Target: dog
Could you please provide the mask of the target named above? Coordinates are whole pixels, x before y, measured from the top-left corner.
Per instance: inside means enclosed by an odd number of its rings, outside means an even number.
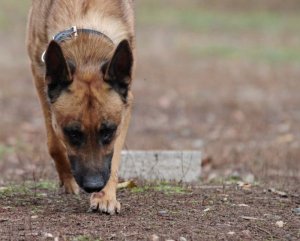
[[[118,170],[122,149],[130,121],[133,98],[131,87],[135,63],[135,41],[134,4],[132,0],[32,0],[28,21],[27,34],[27,48],[35,85],[43,112],[47,134],[47,141],[49,153],[54,161],[61,184],[67,193],[79,194],[80,187],[87,192],[92,193],[90,201],[92,210],[112,214],[120,212],[120,204],[116,197],[116,192],[118,180]]]

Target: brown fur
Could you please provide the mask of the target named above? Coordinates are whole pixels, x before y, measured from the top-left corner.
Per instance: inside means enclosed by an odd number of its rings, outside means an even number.
[[[43,111],[47,133],[49,152],[55,162],[59,177],[67,192],[72,193],[78,193],[79,189],[71,172],[68,155],[82,155],[92,168],[98,159],[92,157],[103,155],[110,152],[114,149],[110,179],[101,193],[106,195],[94,195],[91,200],[91,206],[97,205],[101,211],[112,213],[115,209],[119,210],[120,206],[116,199],[116,188],[120,155],[129,123],[132,100],[132,95],[129,89],[127,103],[123,102],[119,95],[104,81],[104,75],[100,71],[100,66],[111,59],[115,49],[121,40],[127,39],[134,54],[134,27],[133,4],[131,0],[42,0],[33,0],[28,23],[27,45],[34,81]],[[60,44],[65,58],[70,59],[76,63],[76,70],[72,78],[72,82],[67,93],[61,95],[53,104],[49,103],[46,94],[45,65],[41,60],[41,55],[46,49],[53,35],[75,25],[79,28],[88,28],[102,32],[112,39],[113,44],[103,37],[90,35],[79,35],[78,37]],[[69,145],[62,131],[63,126],[73,121],[80,121],[85,132],[92,136],[104,120],[111,120],[119,126],[113,142],[105,148],[97,148],[94,143],[92,137],[88,138],[89,143],[84,149],[79,151]]]

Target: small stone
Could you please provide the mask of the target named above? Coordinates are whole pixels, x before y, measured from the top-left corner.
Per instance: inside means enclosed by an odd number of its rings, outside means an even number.
[[[300,207],[293,209],[293,211],[296,215],[300,215]]]
[[[158,215],[163,216],[167,216],[168,215],[168,211],[166,210],[160,210],[159,212],[158,210]]]
[[[251,232],[248,230],[244,230],[243,229],[242,234],[245,238],[251,238]]]
[[[230,235],[234,235],[236,233],[234,231],[230,231],[226,234]]]
[[[187,239],[183,237],[181,237],[180,236],[179,241],[187,241]]]
[[[281,228],[284,226],[284,222],[282,221],[278,221],[274,224],[277,224],[275,225]]]
[[[159,236],[155,235],[154,233],[151,237],[151,241],[159,241]]]
[[[207,212],[210,211],[210,208],[207,208],[203,210],[203,212]]]
[[[55,237],[50,233],[44,233],[44,236],[46,239],[47,240],[53,239]]]
[[[32,217],[31,215],[31,219],[37,219],[39,217],[37,215],[33,215]]]

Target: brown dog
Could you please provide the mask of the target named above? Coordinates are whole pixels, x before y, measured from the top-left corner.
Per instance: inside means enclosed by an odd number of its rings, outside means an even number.
[[[29,17],[27,43],[28,52],[30,57],[33,76],[45,119],[49,152],[55,162],[57,171],[62,185],[64,185],[66,192],[78,194],[79,190],[78,185],[86,191],[93,193],[91,200],[91,208],[112,214],[120,211],[120,204],[116,198],[116,187],[118,180],[118,169],[121,151],[128,128],[133,97],[130,90],[134,61],[134,29],[133,0],[33,0]]]

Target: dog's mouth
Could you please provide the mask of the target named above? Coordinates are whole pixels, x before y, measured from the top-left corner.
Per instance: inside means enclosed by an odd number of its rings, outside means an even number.
[[[100,165],[95,165],[95,161],[90,163],[81,159],[80,157],[76,156],[68,156],[71,164],[71,171],[78,185],[84,190],[89,193],[101,191],[107,183],[110,177],[111,168],[112,154],[109,154],[104,157],[102,162],[99,161]]]

